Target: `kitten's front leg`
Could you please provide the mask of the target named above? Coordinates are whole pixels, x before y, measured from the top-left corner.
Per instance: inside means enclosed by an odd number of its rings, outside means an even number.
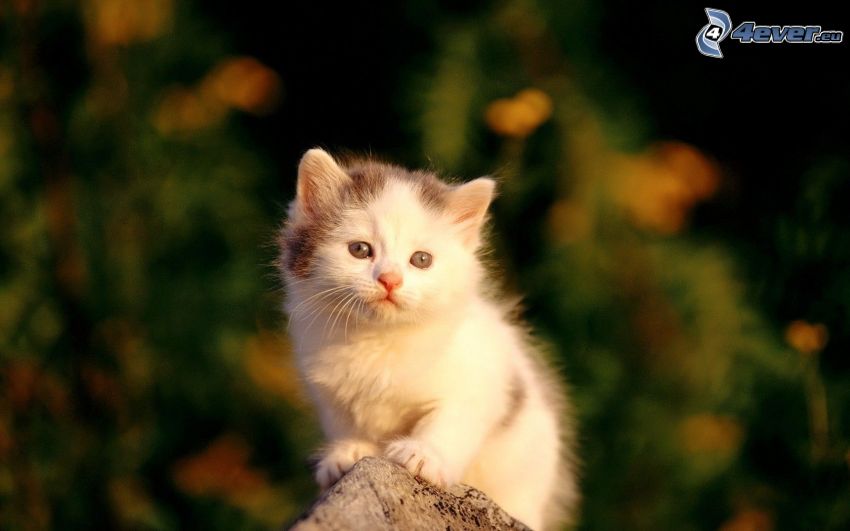
[[[446,404],[434,411],[415,428],[409,437],[398,439],[388,444],[384,452],[387,458],[405,467],[410,473],[438,486],[444,487],[459,483],[467,467],[481,446],[486,435],[494,424],[489,407],[477,408],[468,402],[457,401],[452,404]]]
[[[364,457],[379,455],[379,450],[376,444],[363,439],[348,438],[333,441],[324,447],[321,452],[321,457],[316,467],[315,478],[322,490],[329,488],[354,466],[354,464]]]
[[[380,451],[377,445],[368,439],[362,438],[352,424],[350,417],[347,413],[334,406],[333,400],[319,388],[312,388],[314,399],[317,405],[321,424],[328,441],[319,451],[319,459],[315,469],[315,479],[323,491],[331,486],[353,467],[355,463],[364,457],[380,455]]]

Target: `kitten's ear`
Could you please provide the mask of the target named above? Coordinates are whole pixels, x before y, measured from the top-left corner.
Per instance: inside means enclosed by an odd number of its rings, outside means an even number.
[[[296,198],[297,212],[308,217],[313,216],[332,205],[338,196],[339,189],[352,180],[349,176],[326,151],[318,148],[307,150],[299,163]]]
[[[476,248],[480,241],[480,230],[485,218],[489,205],[493,199],[496,184],[493,179],[482,177],[456,187],[449,195],[448,212],[454,224],[458,227],[465,244]]]

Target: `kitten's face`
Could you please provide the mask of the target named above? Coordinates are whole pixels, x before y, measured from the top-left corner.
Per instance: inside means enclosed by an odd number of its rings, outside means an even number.
[[[479,269],[475,254],[480,226],[492,193],[492,180],[479,180],[461,187],[451,187],[438,181],[431,175],[366,161],[343,170],[326,153],[314,150],[305,155],[299,174],[299,193],[290,210],[290,221],[284,236],[284,268],[289,294],[288,309],[293,319],[319,322],[316,330],[338,327],[353,328],[364,323],[395,323],[412,322],[449,309],[464,300],[477,288]]]
[[[349,296],[349,304],[360,316],[389,321],[408,320],[441,309],[460,297],[470,288],[468,280],[474,269],[474,255],[454,232],[445,216],[425,208],[412,188],[404,183],[392,182],[372,201],[363,208],[349,208],[341,211],[341,222],[318,247],[313,275],[321,285],[331,288],[342,287],[341,293]]]

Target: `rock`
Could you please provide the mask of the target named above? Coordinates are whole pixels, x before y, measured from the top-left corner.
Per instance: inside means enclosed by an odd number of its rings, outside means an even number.
[[[412,531],[452,531],[493,529],[498,530],[530,530],[525,525],[511,517],[481,492],[468,486],[458,485],[444,490],[413,477],[403,468],[382,458],[368,457],[358,462],[348,473],[318,499],[310,509],[290,527],[290,531],[340,531],[344,530],[383,531],[397,530]]]

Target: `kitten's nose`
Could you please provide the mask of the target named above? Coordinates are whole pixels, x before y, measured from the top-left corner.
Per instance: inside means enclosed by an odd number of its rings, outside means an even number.
[[[402,285],[402,278],[401,274],[394,272],[386,272],[379,275],[377,279],[384,287],[388,293],[388,294]]]

